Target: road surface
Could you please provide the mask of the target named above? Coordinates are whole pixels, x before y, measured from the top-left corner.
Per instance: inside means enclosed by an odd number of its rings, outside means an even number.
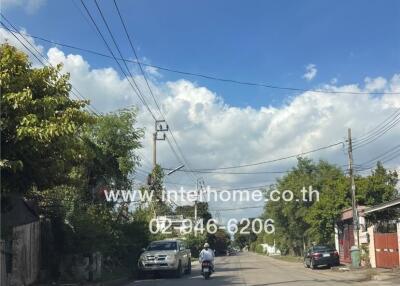
[[[191,275],[186,275],[179,279],[166,277],[156,278],[149,278],[129,283],[124,286],[145,286],[149,285],[156,286],[196,286],[200,285],[215,286],[229,285],[258,286],[264,286],[273,285],[282,286],[286,285],[293,286],[305,286],[322,285],[326,286],[357,285],[400,285],[393,283],[380,281],[360,282],[363,277],[352,272],[337,272],[326,269],[321,269],[313,270],[304,268],[301,263],[296,263],[283,261],[251,253],[241,253],[237,256],[217,257],[216,262],[216,271],[211,277],[211,279],[206,281],[200,274],[200,269],[199,265],[194,266]]]

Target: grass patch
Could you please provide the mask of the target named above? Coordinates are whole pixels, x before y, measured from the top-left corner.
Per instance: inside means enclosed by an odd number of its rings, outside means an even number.
[[[294,262],[298,263],[299,262],[303,262],[303,258],[298,256],[291,256],[287,255],[289,256],[269,256],[275,259],[289,262]]]

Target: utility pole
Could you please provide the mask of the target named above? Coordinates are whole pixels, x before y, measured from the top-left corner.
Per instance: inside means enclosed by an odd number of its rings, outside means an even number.
[[[167,124],[165,124],[165,120],[156,120],[155,123],[155,130],[153,134],[153,172],[156,167],[157,165],[157,141],[160,140],[165,140],[166,138],[165,132],[169,130],[169,128]],[[148,182],[149,188],[150,190],[154,189],[155,178],[153,178],[153,173],[152,171],[148,176]],[[156,210],[154,206],[154,203],[151,203],[153,209],[154,217],[155,219],[156,217]],[[161,138],[158,136],[158,132],[162,132],[164,134]]]
[[[156,155],[156,151],[157,147],[156,149],[157,137],[157,132],[154,132],[153,135],[153,169],[155,168],[157,163],[155,162],[157,162]]]
[[[201,191],[203,187],[202,184],[202,180],[203,182],[202,178],[198,178],[197,181],[196,188],[197,192],[197,196],[194,206],[194,219],[196,224],[197,220],[197,215],[198,217],[197,213],[198,209],[197,211],[197,206],[198,200],[200,196],[200,189]]]
[[[165,132],[169,130],[169,126],[165,124],[165,120],[156,120],[155,123],[155,131],[153,134],[153,168],[155,168],[157,164],[157,141],[161,140],[165,140],[166,138]],[[164,136],[160,137],[158,136],[158,132],[162,132]],[[164,126],[163,124],[164,122]]]
[[[197,179],[196,187],[197,195],[196,200],[194,206],[194,222],[196,225],[197,221],[197,204],[199,196],[199,179]]]
[[[359,249],[359,223],[357,205],[355,194],[355,184],[354,177],[353,160],[352,143],[351,128],[348,128],[348,147],[349,169],[349,174],[351,182],[351,191],[352,205],[353,223],[353,227],[356,233],[355,238],[355,244]]]

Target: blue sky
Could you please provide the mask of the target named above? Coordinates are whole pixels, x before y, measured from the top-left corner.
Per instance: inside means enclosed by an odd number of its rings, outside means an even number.
[[[389,77],[400,69],[400,1],[395,1],[212,1],[163,1],[141,0],[136,1],[118,0],[119,5],[140,56],[145,58],[150,63],[182,70],[247,81],[270,83],[276,85],[313,88],[337,78],[338,84],[358,83],[362,84],[365,77]],[[58,41],[105,52],[105,47],[83,16],[82,6],[76,1],[47,1],[34,12],[28,13],[19,7],[6,6],[4,12],[17,26],[26,28],[29,33]],[[272,105],[279,106],[287,97],[296,94],[262,88],[241,86],[195,78],[185,77],[216,92],[228,104],[241,107],[249,105],[255,107]],[[99,0],[117,38],[121,43],[127,43],[114,8],[112,1]],[[87,54],[82,54],[93,68],[113,65],[112,61]],[[314,64],[318,72],[310,82],[302,77],[308,64]],[[180,79],[179,75],[162,72],[162,81]],[[133,57],[127,44],[122,44],[124,56]],[[93,12],[97,15],[93,1],[86,1]]]
[[[175,69],[244,81],[269,83],[273,85],[311,89],[329,84],[343,93],[297,93],[224,83],[164,72],[150,77],[150,82],[183,153],[193,168],[223,167],[259,162],[301,153],[338,142],[346,136],[347,128],[351,127],[356,138],[362,136],[400,108],[400,1],[229,1],[117,0],[140,57],[145,62]],[[107,53],[104,44],[89,24],[79,0],[64,1],[34,0],[2,0],[2,12],[19,28],[24,28],[26,33],[100,52]],[[104,112],[139,103],[125,79],[116,73],[117,68],[112,60],[34,40],[34,45],[42,45],[51,64],[63,63],[65,72],[71,73],[71,84],[91,100],[92,105]],[[201,174],[208,186],[215,187],[241,187],[268,184],[281,175],[257,175]],[[375,141],[356,150],[354,155],[356,164],[363,163],[391,148],[400,139],[400,128],[394,128]],[[154,123],[144,107],[139,104],[138,125],[146,129],[140,154],[143,171],[135,175],[138,182],[145,181],[151,166],[151,137]],[[112,1],[98,0],[126,57],[133,58]],[[325,159],[342,167],[347,161],[346,151],[341,146],[309,155],[315,160]],[[158,161],[162,166],[173,167],[181,164],[165,142],[159,142],[158,147]],[[265,165],[240,169],[240,171],[265,171],[288,170],[296,164],[296,159]],[[197,184],[189,174],[175,173],[167,182],[168,189],[180,184]],[[92,0],[85,0],[98,23],[102,22]],[[387,168],[400,170],[400,157],[385,164]],[[234,212],[238,216],[255,216],[261,209]],[[0,29],[0,35],[17,45],[14,38]],[[141,75],[134,76],[146,91]],[[367,93],[375,91],[385,92],[377,97]],[[308,65],[309,78],[304,77]],[[222,105],[219,96],[229,105]],[[106,34],[105,26],[100,25],[102,31]]]

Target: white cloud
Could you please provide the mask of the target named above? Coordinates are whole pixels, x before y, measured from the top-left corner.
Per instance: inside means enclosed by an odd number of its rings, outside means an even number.
[[[31,37],[27,33],[25,29],[20,29],[19,34],[15,32],[12,33],[0,26],[0,43],[4,43],[6,42],[16,47],[20,50],[25,52],[29,57],[34,66],[39,66],[40,62],[33,56],[29,50],[36,54],[38,58],[45,62],[45,60],[41,59],[39,53],[44,54],[44,47],[38,44],[34,42],[36,41]]]
[[[387,84],[387,80],[386,79],[382,77],[372,78],[366,77],[368,78],[365,78],[366,89],[371,92],[379,91],[385,88]]]
[[[145,66],[144,68],[147,74],[148,74],[155,77],[162,77],[162,75],[159,71],[158,68],[151,66]]]
[[[311,81],[317,74],[317,70],[318,71],[315,64],[308,64],[306,67],[306,71],[303,75],[303,79],[304,77],[307,81]]]
[[[41,8],[46,2],[46,0],[2,0],[2,4],[1,2],[2,8],[8,9],[6,8],[23,8],[27,14],[33,14]]]
[[[366,78],[364,87],[358,84],[344,85],[327,84],[323,88],[344,93],[331,93],[305,92],[288,100],[284,105],[279,107],[265,106],[259,108],[231,106],[225,103],[223,97],[205,87],[184,79],[171,82],[162,82],[150,81],[154,93],[158,100],[179,145],[192,168],[209,168],[252,163],[303,152],[343,140],[347,133],[347,128],[351,127],[355,138],[359,137],[385,119],[400,107],[400,96],[389,93],[400,92],[400,73],[388,78]],[[47,53],[50,62],[54,64],[63,62],[65,71],[71,74],[72,83],[85,96],[91,99],[93,106],[104,112],[134,104],[138,105],[140,109],[138,123],[146,128],[146,132],[141,153],[143,160],[143,169],[149,170],[151,166],[151,135],[154,129],[153,120],[132,91],[127,80],[123,78],[111,67],[95,69],[80,55],[66,54],[57,48],[51,48]],[[198,174],[212,187],[227,186],[231,187],[260,185],[274,180],[279,174],[248,175]],[[360,164],[382,153],[395,145],[400,139],[400,129],[396,126],[378,140],[354,152],[355,163]],[[180,165],[166,141],[159,141],[157,146],[158,162],[165,167],[173,167]],[[345,150],[340,146],[310,155],[315,159],[323,158],[339,165],[345,165],[347,161]],[[270,164],[234,170],[239,172],[287,170],[295,164],[297,160],[293,159]],[[194,180],[186,174],[177,172],[168,177],[168,181],[194,185]],[[135,79],[143,91],[152,110],[159,117],[142,77],[137,75]],[[387,93],[379,97],[366,94],[354,94],[354,92],[369,92],[381,89]],[[400,157],[385,165],[390,168],[400,168]],[[258,210],[247,210],[239,213],[255,214]],[[232,207],[232,204],[220,204],[216,207]],[[146,176],[138,174],[138,178],[144,180]]]

